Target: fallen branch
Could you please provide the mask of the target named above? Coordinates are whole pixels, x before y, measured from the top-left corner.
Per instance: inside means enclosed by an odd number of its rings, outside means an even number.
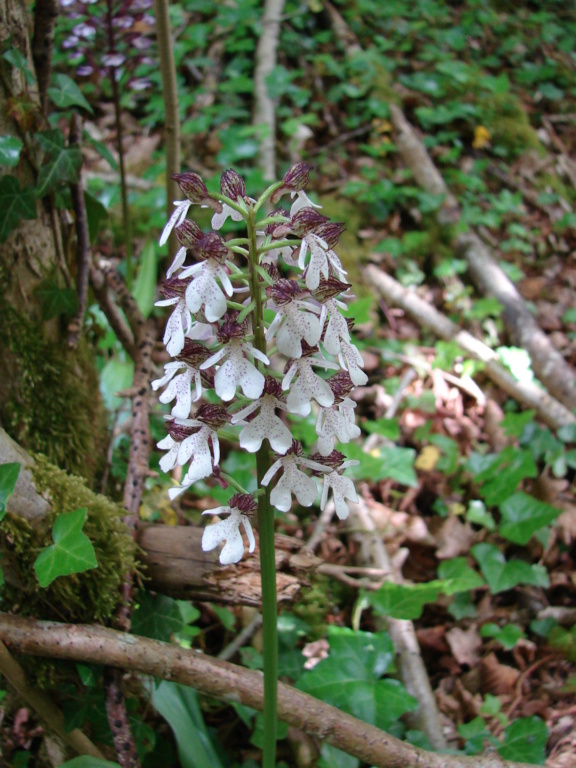
[[[530,356],[535,374],[554,397],[570,409],[576,409],[576,372],[553,346],[548,337],[541,329],[513,284],[492,257],[488,249],[476,234],[468,232],[456,236],[455,244],[458,254],[466,260],[472,279],[482,292],[497,299],[503,307],[503,319],[512,341],[526,350]],[[438,216],[440,223],[455,222],[460,218],[459,205],[451,194],[424,146],[398,106],[390,104],[391,120],[396,133],[396,141],[400,154],[421,187],[432,194],[444,195],[445,199]]]
[[[181,683],[222,700],[241,704],[263,711],[263,679],[260,673],[169,644],[96,626],[58,624],[0,614],[0,638],[12,651],[36,656],[107,665]],[[432,753],[417,748],[285,684],[279,684],[278,717],[293,726],[340,749],[377,768],[529,768],[528,764],[504,761],[496,753],[472,757]]]
[[[469,333],[460,329],[457,325],[412,291],[406,289],[399,283],[374,265],[368,265],[366,271],[368,283],[374,286],[387,302],[406,311],[419,325],[428,329],[444,340],[455,341],[469,357],[483,361],[485,374],[506,393],[520,402],[535,409],[542,420],[552,428],[557,429],[567,423],[576,423],[576,417],[559,402],[533,383],[516,381],[506,369],[499,363],[495,352]]]

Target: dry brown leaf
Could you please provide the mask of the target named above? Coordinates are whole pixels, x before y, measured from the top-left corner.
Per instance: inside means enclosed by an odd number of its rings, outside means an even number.
[[[457,516],[453,515],[445,520],[436,534],[437,548],[436,554],[439,559],[446,559],[453,558],[466,553],[470,551],[471,546],[475,543],[477,536],[469,522],[463,523]]]
[[[456,660],[462,665],[465,664],[472,666],[478,662],[479,656],[479,652],[482,646],[482,641],[475,625],[466,630],[454,627],[446,633],[446,639]]]
[[[520,675],[519,671],[507,665],[501,664],[493,652],[481,660],[480,664],[482,683],[482,689],[484,693],[490,693],[494,695],[510,695],[514,694],[517,681]]]

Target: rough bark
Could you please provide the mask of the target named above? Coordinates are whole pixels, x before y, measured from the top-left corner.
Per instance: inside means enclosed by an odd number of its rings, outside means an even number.
[[[56,215],[51,216],[41,200],[37,202],[37,219],[23,221],[0,245],[0,358],[3,362],[0,380],[0,424],[24,447],[44,452],[54,463],[92,478],[104,453],[106,425],[98,388],[98,381],[91,349],[83,342],[74,350],[68,349],[66,328],[60,317],[46,320],[38,292],[50,283],[60,288],[73,287],[70,275],[71,266],[63,261],[57,246],[61,240],[60,223]],[[31,141],[34,131],[45,127],[36,83],[28,84],[20,71],[0,59],[0,136],[17,136],[25,144],[17,169],[4,169],[18,177],[21,187],[34,185],[41,158],[38,145]],[[27,10],[23,0],[0,0],[0,48],[14,47],[26,58],[30,71],[34,73]]]

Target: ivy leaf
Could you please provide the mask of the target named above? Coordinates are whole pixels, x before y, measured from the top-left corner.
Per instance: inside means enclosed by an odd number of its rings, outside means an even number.
[[[0,465],[0,520],[4,519],[7,509],[7,502],[14,490],[18,477],[21,465],[20,463],[15,462],[13,463],[7,463]]]
[[[384,584],[376,591],[366,593],[365,598],[377,613],[399,619],[415,619],[420,617],[425,604],[436,601],[439,592],[445,587],[443,582],[436,580],[425,584],[417,584],[411,585],[388,582]]]
[[[536,716],[516,719],[506,728],[503,745],[497,749],[499,755],[506,760],[510,760],[544,766],[546,754],[545,749],[548,736],[548,730],[544,722]]]
[[[36,138],[48,157],[48,162],[40,168],[37,187],[37,195],[43,196],[54,190],[62,182],[75,183],[78,178],[78,172],[82,163],[82,157],[80,149],[76,147],[66,148],[65,138],[62,132],[56,128],[35,134]]]
[[[558,508],[540,501],[525,493],[519,491],[507,499],[499,506],[501,514],[500,534],[505,538],[517,544],[525,545],[536,531],[553,521],[562,512]]]
[[[481,576],[472,568],[468,564],[466,558],[462,557],[458,557],[441,562],[438,568],[438,575],[445,583],[442,590],[445,594],[450,595],[460,592],[464,592],[481,587],[485,583]]]
[[[12,136],[0,136],[0,165],[11,167],[15,167],[18,163],[23,145],[22,141],[16,137]]]
[[[5,174],[0,180],[0,242],[5,241],[12,230],[16,228],[22,219],[35,219],[37,215],[35,190],[31,187],[21,189],[17,178]]]
[[[63,74],[56,74],[54,78],[57,87],[51,87],[47,89],[47,93],[50,97],[55,105],[60,109],[66,109],[72,106],[78,106],[86,109],[89,113],[93,114],[93,110],[74,81],[69,77]]]
[[[41,587],[46,587],[58,577],[79,573],[98,567],[93,545],[88,537],[82,531],[87,513],[87,508],[82,508],[75,511],[59,515],[53,526],[52,532],[54,544],[44,549],[37,558],[34,564],[34,568]]]
[[[357,445],[351,443],[345,446],[343,450],[348,458],[358,460],[361,464],[348,468],[347,475],[352,479],[365,479],[369,478],[375,481],[390,478],[403,485],[416,487],[418,483],[414,469],[415,449],[384,446],[373,453],[367,454]]]
[[[377,679],[389,669],[394,653],[390,637],[385,633],[355,632],[347,628],[331,628],[329,637],[330,655],[305,674],[297,684],[298,688],[365,721],[382,727],[398,719],[404,712],[417,708],[417,703],[398,681]]]
[[[471,552],[478,563],[483,574],[493,594],[511,589],[519,584],[528,584],[545,587],[549,586],[548,574],[544,566],[538,565],[531,565],[526,562],[514,559],[507,562],[503,553],[494,545],[482,543],[473,546]]]
[[[132,623],[132,630],[135,634],[163,641],[169,641],[172,634],[179,632],[184,628],[185,624],[183,617],[177,602],[168,596],[160,595],[154,595],[142,589],[138,595],[137,601],[138,605],[133,614]]]
[[[56,283],[51,280],[46,280],[36,289],[35,294],[40,304],[43,318],[47,320],[64,314],[68,315],[72,315],[77,311],[78,301],[76,290],[69,288],[61,288]]]
[[[21,51],[16,48],[11,48],[3,54],[2,58],[7,61],[16,69],[22,72],[28,85],[35,85],[35,79],[30,67],[27,59]]]
[[[482,637],[491,637],[498,641],[506,650],[510,650],[515,647],[519,639],[527,637],[519,625],[515,624],[511,624],[501,627],[494,623],[490,622],[483,625],[480,632]]]

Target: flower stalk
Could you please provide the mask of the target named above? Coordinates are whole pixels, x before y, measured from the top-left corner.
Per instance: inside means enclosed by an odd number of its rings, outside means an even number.
[[[276,763],[277,697],[277,604],[274,539],[274,510],[288,512],[295,498],[301,506],[311,506],[318,499],[320,478],[324,482],[319,506],[323,509],[331,492],[339,518],[348,516],[348,502],[358,500],[353,484],[342,472],[353,463],[335,449],[336,443],[346,443],[360,435],[354,423],[355,402],[348,397],[354,385],[366,383],[362,359],[350,337],[351,323],[340,314],[349,289],[342,264],[333,249],[344,227],[319,214],[303,190],[308,182],[308,165],[295,163],[280,182],[273,183],[257,201],[247,196],[244,181],[233,169],[222,173],[219,192],[211,192],[196,173],[177,174],[175,178],[187,200],[175,202],[176,207],[159,241],[164,244],[173,228],[181,247],[169,269],[161,291],[165,298],[156,305],[172,307],[163,342],[175,360],[165,365],[165,375],[153,383],[154,389],[167,386],[159,399],[164,403],[175,402],[170,416],[166,416],[167,435],[157,446],[167,451],[159,463],[163,471],[188,466],[179,486],[169,489],[171,499],[188,490],[197,481],[213,476],[220,485],[234,491],[227,505],[203,512],[221,518],[204,529],[202,545],[207,552],[223,544],[219,560],[224,566],[239,562],[245,549],[243,530],[252,553],[257,545],[251,523],[256,513],[261,568],[265,691],[263,768],[274,768]],[[256,455],[256,489],[248,492],[220,467],[220,436],[229,439],[233,432],[241,448]],[[313,408],[317,416],[317,452],[306,456],[300,443],[293,438],[283,414],[307,416]],[[186,217],[194,204],[213,208],[212,232],[205,233]],[[218,232],[228,219],[246,224],[246,237],[225,240]],[[258,214],[268,199],[274,206],[287,192],[294,198],[290,210],[279,209],[258,219]],[[286,359],[285,367],[274,370],[271,360],[282,354]],[[205,401],[204,394],[213,389],[221,404]],[[269,323],[264,320],[264,309],[272,310],[274,319]]]

